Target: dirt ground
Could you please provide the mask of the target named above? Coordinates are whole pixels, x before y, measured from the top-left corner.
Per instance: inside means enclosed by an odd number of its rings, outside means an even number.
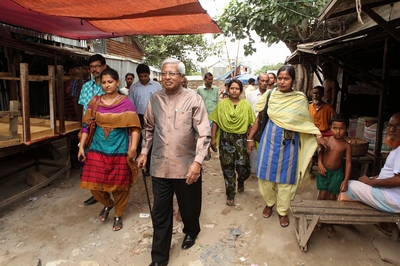
[[[118,232],[112,232],[113,210],[105,223],[99,222],[98,215],[102,207],[99,203],[91,206],[84,206],[82,202],[90,196],[90,192],[79,188],[79,170],[72,169],[69,181],[62,176],[47,186],[4,208],[0,215],[0,265],[54,266],[58,265],[62,266],[149,265],[151,261],[150,253],[152,237],[152,227],[142,176],[131,190],[131,197],[123,220],[124,228]],[[279,265],[392,265],[381,260],[380,255],[373,245],[374,238],[389,238],[370,225],[344,226],[335,226],[337,234],[329,239],[325,229],[313,233],[309,241],[308,252],[301,251],[296,241],[293,218],[289,227],[281,229],[276,211],[269,219],[262,218],[262,211],[265,205],[258,190],[256,178],[252,176],[245,184],[245,192],[236,196],[236,206],[230,207],[225,204],[224,184],[217,155],[214,153],[210,161],[204,163],[203,186],[203,205],[200,219],[202,228],[195,245],[190,250],[182,250],[180,246],[184,236],[181,231],[182,223],[175,220],[169,265],[175,266],[236,265],[268,266]],[[0,194],[2,198],[30,188],[25,184],[23,173],[6,182],[0,182]],[[309,184],[299,189],[296,197],[307,199],[316,199],[315,177],[312,177]],[[14,161],[0,162],[0,168],[3,173],[8,170],[20,167],[24,161],[17,157]],[[151,179],[147,178],[151,198]]]

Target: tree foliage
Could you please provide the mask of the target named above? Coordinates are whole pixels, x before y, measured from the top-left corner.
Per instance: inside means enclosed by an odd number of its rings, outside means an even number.
[[[274,65],[266,65],[262,67],[254,72],[256,74],[267,73],[271,71],[272,70],[277,70],[285,64],[283,63],[278,63]]]
[[[261,41],[271,44],[283,41],[292,53],[298,43],[304,43],[307,37],[310,36],[315,19],[327,2],[326,0],[296,0],[290,1],[286,0],[282,1],[270,0],[249,0],[245,1],[235,0],[231,0],[230,4],[226,7],[223,14],[219,20],[219,26],[223,32],[228,37],[232,37],[235,39],[248,39],[248,43],[244,45],[245,55],[250,55],[256,50],[253,46],[255,40],[250,36],[253,31],[261,38]]]
[[[197,71],[195,62],[204,62],[206,58],[212,55],[219,56],[222,50],[222,45],[218,43],[211,43],[202,35],[169,35],[167,36],[140,36],[138,37],[145,49],[146,53],[145,63],[152,66],[160,68],[163,60],[169,57],[177,58],[185,64],[187,74],[195,73]]]

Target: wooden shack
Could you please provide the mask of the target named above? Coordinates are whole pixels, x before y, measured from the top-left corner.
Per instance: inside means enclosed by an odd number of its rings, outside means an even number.
[[[375,143],[382,143],[384,128],[384,122],[388,120],[393,113],[400,111],[400,92],[398,84],[400,83],[400,34],[399,30],[400,20],[400,1],[383,1],[375,0],[363,1],[360,8],[356,7],[357,3],[350,0],[331,0],[320,14],[318,18],[320,29],[316,29],[310,38],[309,42],[297,45],[297,50],[287,59],[287,63],[294,64],[301,64],[320,77],[321,73],[319,66],[325,62],[329,62],[334,66],[335,74],[341,88],[337,100],[336,111],[346,114],[349,118],[362,116],[377,117],[377,123]],[[373,157],[373,173],[378,173],[387,153],[381,153],[381,145],[375,145],[374,150],[370,152]],[[340,25],[339,29],[332,31],[335,25]]]
[[[29,75],[29,67],[27,63],[20,63],[20,75],[16,77],[15,73],[7,72],[0,72],[0,80],[7,80],[11,83],[15,82],[19,83],[21,101],[14,100],[10,101],[10,111],[0,111],[0,149],[3,148],[23,144],[28,145],[41,140],[65,134],[79,129],[80,125],[78,121],[67,121],[64,119],[63,106],[63,70],[62,66],[57,66],[58,76],[56,76],[55,66],[48,66],[48,75]],[[30,114],[30,105],[29,82],[43,82],[48,81],[48,97],[49,113],[48,118],[32,118]],[[19,110],[19,104],[21,107]]]

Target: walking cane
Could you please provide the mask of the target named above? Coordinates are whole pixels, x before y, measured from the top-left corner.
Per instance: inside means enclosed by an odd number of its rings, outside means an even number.
[[[150,199],[147,186],[146,177],[144,169],[142,169],[142,174],[144,182],[146,194],[149,207],[150,215],[152,219],[152,210],[151,206]]]

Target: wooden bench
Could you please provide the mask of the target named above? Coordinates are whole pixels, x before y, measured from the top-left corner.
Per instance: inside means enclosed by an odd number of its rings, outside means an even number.
[[[291,210],[295,219],[295,230],[297,241],[302,251],[307,251],[307,243],[315,227],[318,222],[333,224],[376,224],[381,222],[396,223],[400,222],[400,214],[387,213],[379,211],[360,202],[343,202],[324,200],[304,200],[294,199],[291,203]],[[399,229],[397,225],[392,226],[392,232],[391,239],[397,242],[399,234]]]
[[[360,166],[360,176],[363,176],[367,174],[368,166],[373,162],[374,158],[373,156],[367,155],[363,155],[365,156],[356,157],[352,157],[352,165],[357,164],[361,165]],[[342,165],[345,165],[345,161],[344,159],[344,164]]]

